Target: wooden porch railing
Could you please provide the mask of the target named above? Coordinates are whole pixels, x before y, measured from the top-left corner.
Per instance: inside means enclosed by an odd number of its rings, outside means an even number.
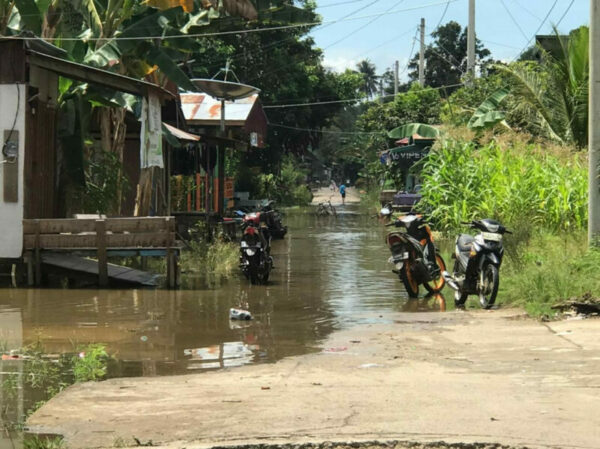
[[[95,253],[98,260],[98,273],[100,286],[108,286],[108,270],[107,259],[110,251],[115,254],[129,250],[154,250],[153,254],[164,254],[167,258],[167,278],[169,287],[175,287],[177,272],[177,257],[180,249],[176,246],[176,232],[175,219],[171,217],[139,217],[134,218],[78,219],[23,219],[24,239],[24,252],[30,255],[28,266],[28,278],[33,278],[33,267],[31,262],[35,263],[35,279],[41,280],[41,252],[50,250],[88,252]]]

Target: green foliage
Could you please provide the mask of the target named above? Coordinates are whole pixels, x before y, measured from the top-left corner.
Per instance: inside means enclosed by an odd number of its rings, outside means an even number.
[[[276,176],[272,174],[263,174],[259,175],[259,181],[258,198],[265,199],[274,199],[279,205],[286,206],[304,206],[309,204],[312,199],[312,194],[306,183],[307,171],[299,166],[298,160],[291,156],[285,157],[281,166],[280,174]]]
[[[89,345],[79,348],[79,354],[75,355],[72,360],[74,377],[76,383],[77,382],[98,381],[105,378],[107,370],[107,363],[110,358],[103,344],[90,344]]]
[[[357,69],[362,77],[362,88],[364,91],[367,98],[373,98],[377,91],[378,85],[378,77],[376,74],[376,66],[368,59],[360,61],[357,65]]]
[[[382,131],[386,132],[394,128],[410,123],[437,124],[440,120],[441,97],[438,90],[430,88],[422,88],[416,83],[411,86],[409,91],[400,94],[395,97],[393,102],[385,103],[371,103],[369,107],[357,120],[357,125],[360,130],[365,132]]]
[[[587,249],[586,233],[579,233],[555,235],[544,233],[537,233],[523,250],[519,259],[508,258],[505,264],[500,285],[501,291],[499,297],[502,303],[522,306],[533,316],[552,316],[556,313],[550,306],[574,297],[580,297],[589,292],[596,293],[600,291],[600,278],[596,275],[600,269],[600,251],[596,248]]]
[[[59,436],[55,437],[49,437],[33,435],[27,435],[23,441],[23,449],[62,449],[66,447],[65,442],[63,438]]]
[[[423,137],[436,138],[440,136],[440,131],[436,128],[432,126],[420,123],[410,123],[396,128],[388,132],[388,137],[391,139],[401,139],[413,136],[415,133]]]
[[[500,104],[506,97],[509,92],[506,88],[500,88],[494,92],[478,107],[469,121],[468,126],[471,129],[480,131],[485,129],[492,128],[499,123],[504,122],[506,115],[504,112],[499,110]]]
[[[551,53],[542,51],[542,63],[515,63],[507,67],[499,65],[497,69],[512,80],[512,92],[519,102],[519,107],[526,107],[535,112],[533,124],[538,134],[565,143],[574,144],[580,148],[587,146],[588,116],[589,50],[589,30],[586,26],[573,31],[568,37],[562,36],[555,30],[559,50]]]
[[[437,28],[431,35],[434,39],[433,43],[426,46],[425,53],[425,58],[427,62],[425,69],[425,85],[432,87],[437,87],[453,85],[462,82],[462,77],[466,73],[467,51],[467,27],[463,29],[459,23],[452,21]],[[489,59],[490,53],[477,38],[476,43],[476,55],[485,72]],[[408,75],[413,82],[419,79],[418,72],[419,56],[417,53],[408,66],[412,70]],[[450,92],[455,89],[449,89]]]
[[[237,269],[239,262],[239,246],[235,243],[226,241],[222,236],[217,236],[211,241],[208,240],[206,225],[202,224],[198,224],[192,231],[192,239],[189,243],[189,250],[183,252],[181,256],[180,262],[183,273],[195,275],[203,275],[205,280],[209,286],[219,286],[223,279],[229,278]]]
[[[485,217],[498,219],[508,226],[521,227],[525,221],[528,226],[560,232],[583,229],[587,221],[587,169],[576,156],[567,155],[562,159],[546,153],[534,145],[519,144],[503,147],[493,141],[481,148],[476,148],[473,143],[449,139],[439,142],[425,161],[422,173],[423,184],[421,205],[429,212],[438,230],[453,234],[461,228],[460,222]]]
[[[77,195],[83,211],[89,213],[99,213],[103,214],[112,213],[118,213],[119,209],[118,201],[119,199],[119,185],[125,191],[129,186],[129,182],[127,178],[123,173],[122,166],[118,154],[111,152],[106,152],[99,149],[94,149],[88,159],[84,172],[85,178],[85,184],[79,191]]]

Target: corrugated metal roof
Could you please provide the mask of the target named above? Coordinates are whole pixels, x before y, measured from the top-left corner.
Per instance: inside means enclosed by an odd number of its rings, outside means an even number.
[[[220,124],[221,114],[221,101],[206,94],[184,93],[181,96],[182,109],[185,119],[189,122],[195,122],[203,124],[216,125]],[[225,101],[225,119],[226,125],[242,126],[247,119],[259,95],[253,95],[246,98],[234,101]]]

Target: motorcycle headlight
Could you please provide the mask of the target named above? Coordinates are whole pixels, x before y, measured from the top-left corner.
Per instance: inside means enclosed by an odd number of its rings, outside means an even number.
[[[249,256],[254,256],[256,253],[256,249],[250,249],[250,248],[246,250],[246,254]]]
[[[245,241],[241,241],[241,248],[246,248],[248,247],[248,243]]]

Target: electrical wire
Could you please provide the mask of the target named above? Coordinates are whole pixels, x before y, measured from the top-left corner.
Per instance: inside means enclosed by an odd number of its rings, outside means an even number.
[[[442,23],[444,19],[449,8],[450,2],[449,0],[446,4],[446,6],[442,15],[438,23],[434,29],[434,31],[438,29]]]
[[[340,131],[336,131],[320,130],[309,128],[304,128],[289,126],[288,125],[276,124],[268,122],[268,126],[293,130],[308,132],[320,133],[325,134],[351,135],[375,135],[388,134],[384,131],[374,132],[358,132]]]
[[[365,24],[353,30],[349,33],[334,42],[323,48],[323,50],[327,49],[333,46],[338,44],[343,41],[349,37],[354,35],[358,32],[372,24],[375,21],[381,17],[379,16],[373,18]],[[400,0],[394,4],[387,10],[383,13],[386,14],[393,9],[405,1],[406,0]]]
[[[318,5],[315,9],[324,9],[326,8],[338,6],[351,4],[353,3],[357,3],[367,1],[365,0],[350,0],[352,1],[340,2],[339,2],[331,4],[327,4],[322,6]]]
[[[327,21],[320,21],[260,28],[243,29],[219,32],[190,34],[174,35],[170,36],[158,35],[122,37],[117,36],[110,39],[112,41],[128,41],[157,39],[162,41],[172,39],[191,38],[210,37],[237,34],[245,34],[278,30],[298,28],[310,26],[347,22],[384,16],[385,15],[402,13],[441,5],[446,2],[437,1],[435,2],[403,8],[395,10],[388,10],[384,12],[375,13],[357,17]],[[4,39],[21,40],[39,40],[39,37],[17,36],[5,36]],[[78,41],[83,40],[79,37],[59,37],[60,41]],[[88,38],[87,41],[91,41],[106,40],[106,38],[99,38]],[[451,2],[455,2],[459,0],[448,0]]]
[[[521,51],[518,55],[513,58],[513,62],[528,48],[532,40],[534,39],[545,24],[558,2],[558,0],[554,0],[554,2],[538,28],[531,38],[527,41],[527,44],[523,47]]]
[[[527,43],[529,39],[529,38],[523,30],[521,26],[516,20],[509,9],[504,1],[505,0],[500,0],[501,3],[504,8],[512,21],[518,29],[524,38]]]
[[[572,0],[563,14],[555,26],[558,28],[558,27],[560,24],[564,19],[570,10],[573,5],[575,1],[576,0]]]
[[[354,102],[358,102],[364,100],[364,97],[360,97],[356,98],[343,100],[337,100],[322,102],[313,102],[290,104],[285,104],[263,105],[263,109],[287,108],[308,106],[323,105],[336,104]],[[458,87],[464,85],[464,83],[459,83],[455,84],[436,87],[427,88],[433,90],[440,90],[448,88]],[[393,97],[397,95],[393,94],[389,94],[378,97],[379,98]],[[408,94],[410,92],[404,92],[397,94],[399,96]]]

